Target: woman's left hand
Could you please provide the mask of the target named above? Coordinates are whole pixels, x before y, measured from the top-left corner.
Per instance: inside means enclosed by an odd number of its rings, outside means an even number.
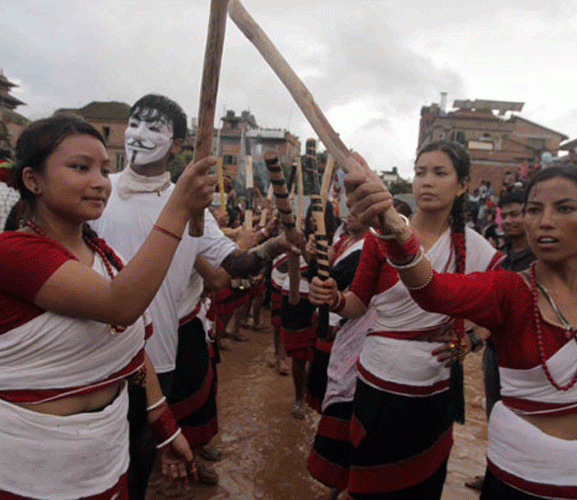
[[[179,434],[170,444],[160,449],[161,471],[163,476],[166,481],[172,481],[182,485],[187,491],[189,488],[189,476],[196,480],[196,467],[193,460],[193,454],[188,442],[183,434]]]
[[[426,337],[427,341],[432,342],[440,342],[444,344],[433,350],[431,354],[436,357],[437,361],[446,367],[450,367],[451,363],[455,358],[455,350],[453,346],[454,339],[453,338],[453,324],[451,323],[435,331]]]

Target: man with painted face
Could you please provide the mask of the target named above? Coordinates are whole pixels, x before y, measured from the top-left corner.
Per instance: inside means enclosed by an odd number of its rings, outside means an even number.
[[[288,250],[299,251],[282,237],[273,238],[248,252],[240,252],[235,244],[222,233],[209,210],[205,210],[204,235],[199,238],[190,237],[186,231],[158,293],[150,306],[154,331],[146,347],[169,403],[178,403],[179,409],[177,418],[193,449],[205,444],[218,430],[216,423],[215,377],[206,379],[212,368],[209,361],[209,352],[200,320],[195,323],[196,337],[200,335],[202,340],[194,352],[194,362],[180,351],[177,357],[179,320],[186,316],[189,320],[196,314],[202,291],[202,277],[214,286],[223,286],[213,282],[215,273],[205,274],[206,267],[222,268],[231,276],[245,277],[258,274],[267,261]],[[127,259],[131,258],[141,245],[174,187],[167,168],[171,156],[179,151],[186,134],[186,116],[178,104],[161,95],[146,95],[132,106],[125,135],[125,145],[128,164],[122,172],[111,175],[112,191],[107,207],[100,219],[95,222],[96,230]],[[129,416],[131,427],[131,463],[128,474],[130,500],[144,499],[148,479],[154,460],[155,451],[146,424],[145,404],[136,387],[132,392]],[[213,388],[208,396],[202,390],[195,394],[195,383],[190,380],[211,382]],[[188,394],[181,389],[185,385],[189,386]],[[201,392],[206,400],[198,401]],[[208,411],[198,412],[200,408]]]

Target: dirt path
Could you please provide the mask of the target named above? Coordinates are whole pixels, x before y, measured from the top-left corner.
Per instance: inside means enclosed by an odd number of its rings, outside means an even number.
[[[212,442],[222,450],[222,458],[215,466],[220,475],[219,486],[194,485],[190,492],[184,493],[173,487],[167,488],[155,474],[151,479],[147,500],[166,498],[205,500],[313,500],[321,489],[320,485],[310,477],[306,469],[306,461],[319,418],[311,409],[304,420],[296,420],[289,415],[294,393],[290,376],[280,376],[271,368],[267,367],[267,361],[272,355],[272,334],[271,329],[259,332],[243,330],[249,341],[233,343],[232,350],[222,354],[222,362],[219,367],[219,415],[220,431]],[[467,423],[463,426],[455,425],[455,444],[450,459],[448,476],[442,500],[478,500],[479,494],[464,486],[464,481],[484,471],[486,431],[484,411],[482,407],[483,389],[480,367],[482,354],[470,354],[465,361],[465,376],[467,407]],[[263,319],[268,319],[268,311],[263,311]]]

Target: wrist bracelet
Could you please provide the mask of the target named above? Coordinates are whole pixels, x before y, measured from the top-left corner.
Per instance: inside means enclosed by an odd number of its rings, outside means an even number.
[[[155,224],[154,226],[153,224],[153,229],[158,231],[171,237],[177,240],[177,241],[181,241],[182,237],[160,226]]]
[[[156,448],[159,449],[167,445],[173,441],[182,431],[180,427],[178,427],[178,428],[173,435],[168,438],[168,439],[161,443],[156,445]]]
[[[336,304],[329,308],[332,312],[337,313],[339,313],[345,308],[346,304],[346,299],[345,294],[339,291],[337,291],[337,299]]]
[[[163,395],[158,401],[152,404],[146,408],[146,412],[151,411],[161,406],[166,400],[166,396]]]
[[[160,448],[168,444],[176,438],[181,431],[169,407],[167,405],[165,409],[153,423],[148,424],[152,431],[156,444],[157,448]]]
[[[395,235],[392,233],[384,234],[377,230],[371,226],[371,227],[368,228],[372,235],[382,240],[390,240],[395,239]]]
[[[387,258],[387,261],[390,266],[398,270],[404,270],[409,269],[415,267],[420,263],[424,256],[423,250],[421,249],[418,254],[415,254],[412,259],[408,262],[404,264],[398,264]]]
[[[376,237],[383,240],[388,240],[395,239],[396,235],[393,233],[386,233],[386,234],[379,231],[372,227],[369,227],[370,232]],[[407,226],[411,226],[410,225],[409,219],[405,216],[401,214],[398,214],[400,218],[404,221]]]

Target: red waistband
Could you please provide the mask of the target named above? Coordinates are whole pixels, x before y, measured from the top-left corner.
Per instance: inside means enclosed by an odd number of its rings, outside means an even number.
[[[405,340],[416,340],[427,341],[423,338],[435,330],[417,330],[415,331],[370,331],[366,336],[375,336]]]
[[[35,404],[60,399],[66,397],[87,394],[111,385],[127,377],[141,368],[144,362],[144,347],[133,357],[129,364],[119,371],[111,375],[105,380],[89,385],[66,388],[50,389],[26,390],[14,390],[0,391],[0,398],[13,403],[22,403]]]
[[[179,319],[179,325],[181,326],[185,324],[196,316],[200,310],[201,306],[201,302],[199,302],[194,309],[194,310],[182,318]]]
[[[397,394],[418,397],[425,397],[440,393],[449,389],[450,380],[448,379],[442,380],[430,385],[421,386],[404,384],[381,379],[364,368],[358,360],[357,362],[357,369],[358,375],[368,383],[384,391]]]
[[[549,415],[558,416],[577,413],[577,402],[559,403],[548,403],[528,400],[507,396],[502,396],[502,400],[504,405],[516,413],[522,415],[522,414],[531,415],[540,415],[544,414]]]

